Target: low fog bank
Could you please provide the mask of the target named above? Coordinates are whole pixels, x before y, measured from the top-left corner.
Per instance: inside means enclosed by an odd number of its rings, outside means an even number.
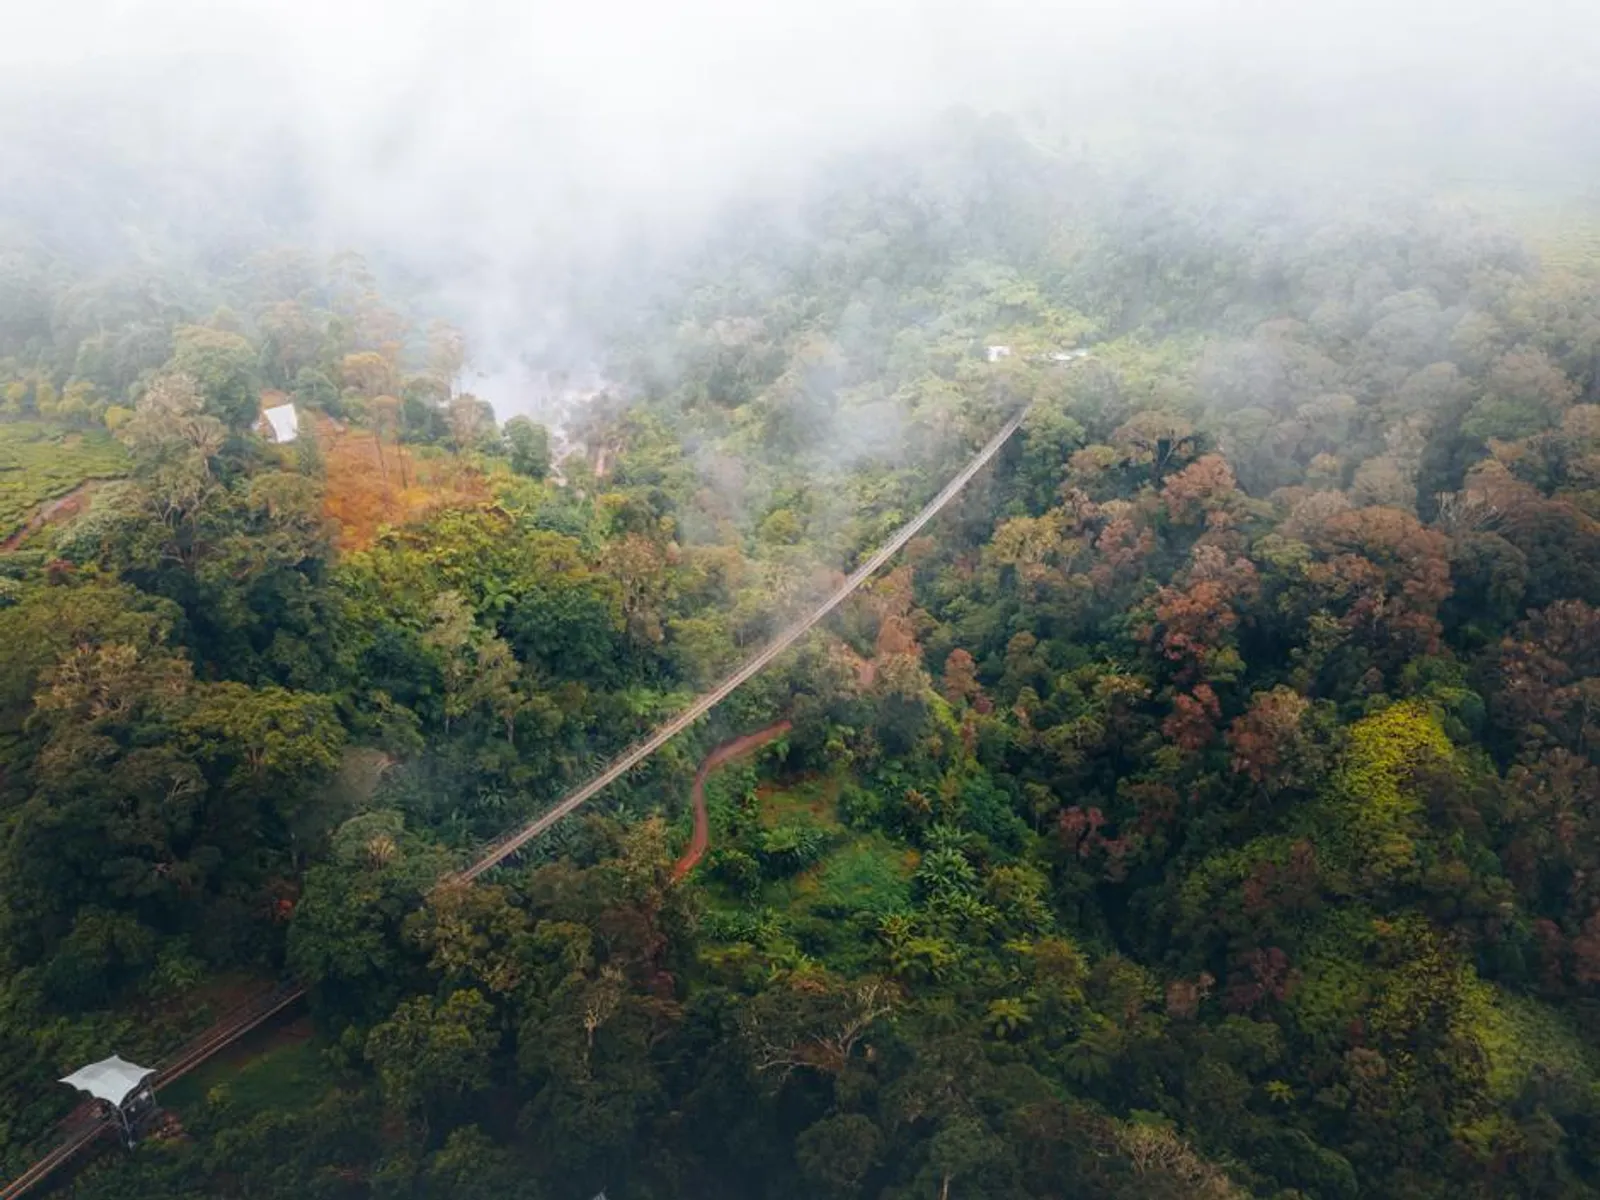
[[[605,328],[723,224],[734,201],[753,201],[780,215],[821,164],[877,146],[902,147],[951,108],[1007,113],[1047,151],[1129,163],[1222,193],[1231,177],[1339,194],[1395,183],[1429,186],[1462,179],[1586,190],[1600,173],[1600,82],[1592,66],[1600,15],[1580,0],[1533,3],[1345,0],[1310,11],[1244,0],[1055,6],[1003,3],[638,4],[358,3],[71,0],[15,16],[0,57],[0,224],[75,257],[193,257],[214,270],[276,239],[362,250],[383,270],[424,288],[467,330],[482,390],[506,414],[554,378],[577,390],[592,387]]]

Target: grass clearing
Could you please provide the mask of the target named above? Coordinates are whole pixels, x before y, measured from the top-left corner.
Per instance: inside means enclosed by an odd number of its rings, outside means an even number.
[[[714,875],[703,877],[705,954],[717,971],[743,970],[737,947],[747,943],[764,956],[781,961],[824,960],[848,975],[871,970],[878,950],[877,925],[883,915],[909,908],[917,855],[879,831],[855,832],[842,823],[836,807],[848,777],[840,773],[756,785],[757,812],[746,811],[738,848],[765,863],[761,880],[753,891],[738,889]],[[792,873],[774,862],[774,839],[807,840],[809,835],[818,857]],[[727,817],[753,780],[737,781],[723,800]],[[728,845],[713,835],[712,846]]]
[[[1563,205],[1529,207],[1508,212],[1508,218],[1546,267],[1565,270],[1592,270],[1600,266],[1600,203],[1574,201]]]
[[[845,916],[857,913],[880,915],[909,908],[912,865],[905,850],[896,846],[881,833],[875,831],[844,844],[800,877],[795,894],[811,912],[824,916]]]
[[[809,777],[782,785],[770,784],[758,787],[757,794],[763,827],[775,828],[787,825],[809,826],[829,832],[839,831],[844,827],[837,814],[837,805],[844,781],[837,775]]]
[[[0,541],[22,529],[39,506],[67,494],[91,480],[115,478],[126,473],[130,463],[125,449],[105,430],[70,430],[39,421],[0,422]]]
[[[836,919],[862,914],[876,916],[910,907],[910,881],[914,871],[914,856],[878,831],[850,838],[836,846],[819,861],[793,877],[768,883],[762,892],[761,903],[796,918],[818,917]]]
[[[792,878],[768,884],[761,897],[761,908],[778,915],[777,927],[796,952],[829,963],[848,976],[871,970],[878,954],[877,927],[882,916],[910,907],[912,862],[906,851],[876,831],[843,840],[818,862]]]
[[[313,1041],[310,1018],[302,1018],[290,1024],[256,1031],[161,1092],[161,1104],[181,1116],[222,1098],[244,1116],[267,1110],[300,1107],[318,1094],[328,1078],[320,1047]]]

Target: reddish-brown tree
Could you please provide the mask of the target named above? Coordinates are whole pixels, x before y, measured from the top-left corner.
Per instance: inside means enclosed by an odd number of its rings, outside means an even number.
[[[1173,699],[1173,711],[1162,724],[1162,735],[1186,753],[1196,753],[1215,739],[1216,724],[1220,717],[1220,705],[1212,688],[1204,683],[1198,683],[1191,693],[1179,693]]]
[[[1297,781],[1305,750],[1302,722],[1310,707],[1309,701],[1289,688],[1281,686],[1254,695],[1249,709],[1232,723],[1226,735],[1226,741],[1233,752],[1232,769],[1264,787],[1274,790]]]

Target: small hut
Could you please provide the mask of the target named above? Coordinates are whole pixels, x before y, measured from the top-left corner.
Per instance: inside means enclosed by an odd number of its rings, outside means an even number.
[[[263,414],[268,433],[272,440],[280,445],[296,441],[299,431],[296,407],[291,403],[265,408]]]
[[[143,1121],[155,1112],[155,1100],[150,1078],[156,1073],[153,1069],[141,1067],[113,1055],[106,1059],[84,1067],[60,1081],[114,1109],[127,1146],[132,1147],[136,1130]]]

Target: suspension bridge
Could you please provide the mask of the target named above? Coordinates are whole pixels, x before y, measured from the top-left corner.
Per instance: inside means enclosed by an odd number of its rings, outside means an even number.
[[[473,863],[446,879],[469,883],[504,863],[528,844],[641,763],[759,673],[830,614],[929,524],[975,477],[1017,431],[1029,410],[1025,407],[1010,418],[946,485],[913,517],[818,604],[785,627],[749,659],[648,736],[613,759],[605,768],[556,802],[548,811],[487,845]],[[259,995],[177,1050],[159,1067],[153,1084],[157,1089],[172,1082],[303,997],[306,987],[294,981],[287,981]],[[54,1128],[49,1149],[21,1175],[0,1189],[0,1200],[17,1200],[116,1126],[115,1117],[81,1106]]]

